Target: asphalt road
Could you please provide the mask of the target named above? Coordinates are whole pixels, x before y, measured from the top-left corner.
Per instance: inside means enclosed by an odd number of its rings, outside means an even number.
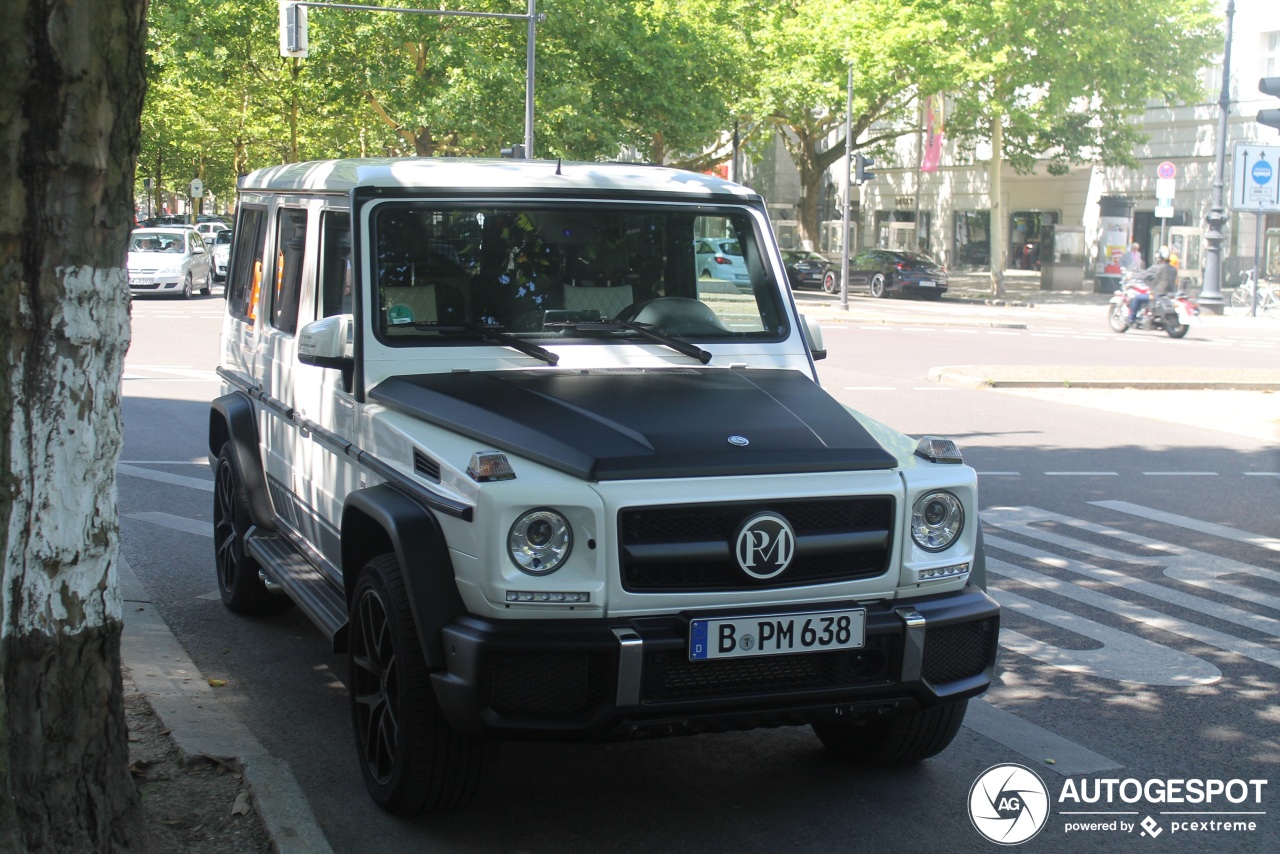
[[[188,301],[135,301],[133,340],[124,377],[126,442],[119,473],[122,550],[174,633],[205,676],[228,681],[218,692],[222,713],[236,718],[297,777],[334,851],[474,852],[989,851],[997,847],[977,833],[968,811],[969,792],[985,769],[1006,761],[1035,769],[1047,787],[1052,815],[1031,845],[1043,850],[1259,851],[1280,849],[1276,770],[1280,765],[1280,460],[1260,392],[1247,407],[1257,432],[1219,430],[1210,419],[1218,392],[1200,392],[1184,420],[1096,405],[1098,391],[1073,399],[949,386],[928,380],[929,368],[955,364],[1094,363],[1143,366],[1280,364],[1280,342],[1270,327],[1194,331],[1189,339],[1107,333],[1100,313],[1036,310],[1010,326],[958,327],[951,323],[989,323],[989,309],[931,305],[908,323],[846,322],[824,332],[831,355],[819,368],[831,393],[907,433],[952,435],[981,474],[981,500],[995,593],[1005,606],[1001,677],[948,752],[915,768],[857,774],[829,759],[808,730],[786,729],[615,745],[506,745],[497,786],[485,801],[456,814],[405,821],[382,814],[366,799],[356,765],[344,686],[345,664],[296,610],[271,619],[242,619],[224,611],[216,594],[210,532],[212,495],[205,443],[223,300],[217,295]],[[1217,797],[1211,804],[1060,800],[1065,787],[1111,779],[1262,779],[1260,804]],[[1254,830],[1177,830],[1174,821],[1253,821]],[[1099,822],[1105,829],[1067,832],[1073,822]],[[923,304],[891,303],[884,312],[910,312]],[[1159,841],[1141,835],[1147,817]]]

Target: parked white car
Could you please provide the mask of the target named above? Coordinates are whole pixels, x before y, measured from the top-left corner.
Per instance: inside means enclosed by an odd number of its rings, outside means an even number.
[[[211,241],[210,249],[213,265],[213,277],[215,282],[225,282],[230,250],[232,233],[231,229],[222,229],[214,234]]]
[[[212,258],[201,236],[191,227],[136,228],[131,235],[127,259],[128,285],[131,294],[179,294],[189,299],[197,287],[204,294],[210,293],[213,277]]]
[[[230,228],[226,224],[219,221],[204,221],[196,224],[195,228],[208,243],[212,243],[216,235],[222,232],[230,232]]]

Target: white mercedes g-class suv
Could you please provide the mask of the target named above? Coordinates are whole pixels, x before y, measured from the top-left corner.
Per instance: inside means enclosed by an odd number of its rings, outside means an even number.
[[[948,746],[967,706],[993,679],[1000,608],[987,594],[975,475],[946,438],[911,439],[841,405],[819,386],[814,360],[823,356],[819,327],[798,315],[762,199],[748,188],[703,175],[633,164],[453,159],[373,159],[289,164],[242,178],[230,262],[220,364],[223,392],[211,405],[209,451],[215,474],[215,562],[223,602],[236,613],[268,612],[296,603],[349,660],[347,679],[357,748],[368,790],[379,805],[398,814],[463,804],[484,786],[500,739],[606,740],[806,723],[833,753],[857,763],[915,762]],[[707,237],[736,252],[743,279],[700,274],[694,246]]]

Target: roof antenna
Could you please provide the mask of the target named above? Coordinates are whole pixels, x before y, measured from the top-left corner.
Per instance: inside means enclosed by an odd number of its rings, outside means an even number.
[[[562,174],[561,168],[562,158],[558,157],[557,162],[557,166],[555,174],[560,177]]]

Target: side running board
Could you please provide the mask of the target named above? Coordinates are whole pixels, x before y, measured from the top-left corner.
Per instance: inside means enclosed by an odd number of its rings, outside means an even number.
[[[251,529],[245,540],[246,549],[262,566],[263,570],[271,580],[279,585],[336,647],[348,621],[346,602],[340,589],[333,584],[283,537],[259,531],[256,527]]]

